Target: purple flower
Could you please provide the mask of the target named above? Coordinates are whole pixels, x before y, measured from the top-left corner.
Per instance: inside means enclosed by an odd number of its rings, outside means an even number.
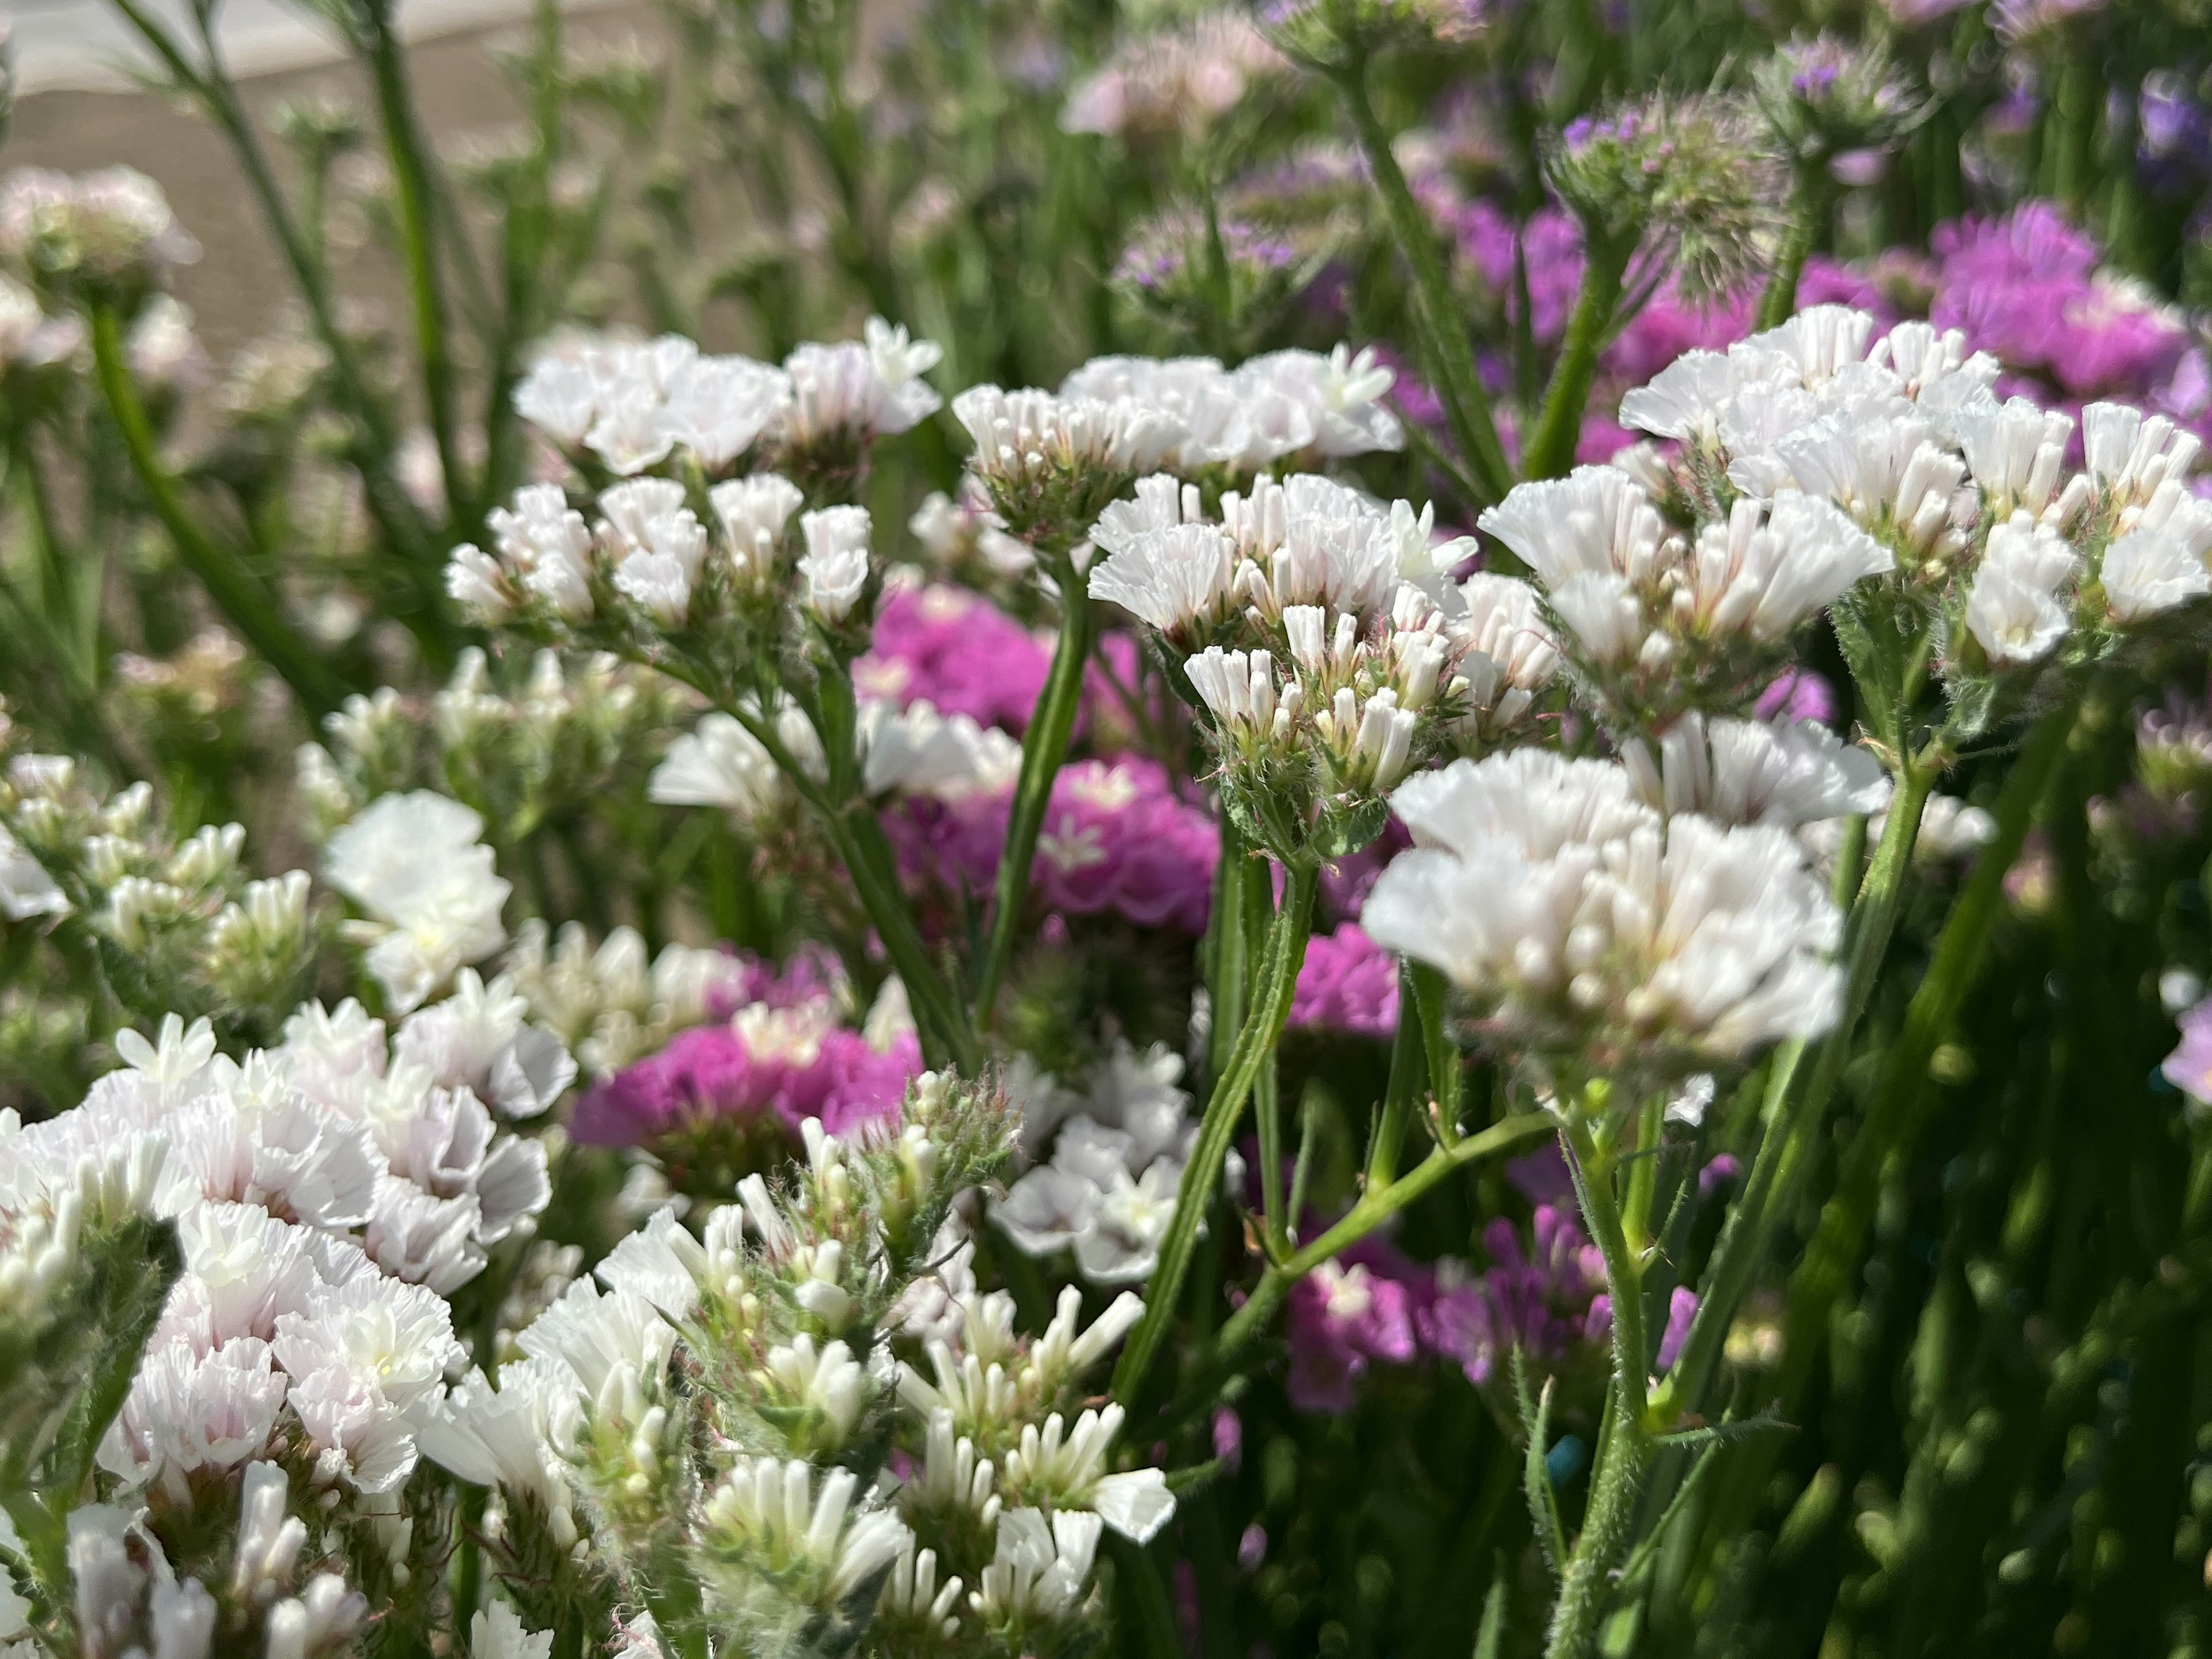
[[[2167,1081],[2196,1101],[2212,1103],[2212,998],[2209,998],[2181,1014],[2179,1023],[2182,1041],[2161,1064],[2160,1071]]]
[[[1040,836],[1031,879],[1032,899],[1045,909],[1076,915],[1114,914],[1138,925],[1199,934],[1205,927],[1218,851],[1218,833],[1209,814],[1175,795],[1164,769],[1147,757],[1125,757],[1069,763],[1057,776]],[[912,799],[886,816],[885,827],[906,875],[957,892],[985,893],[992,890],[1011,811],[1010,789],[955,802]]]
[[[1834,689],[1824,677],[1808,669],[1795,668],[1784,672],[1761,693],[1754,707],[1754,716],[1761,721],[1785,718],[1833,726],[1838,714],[1838,702]]]
[[[1388,1040],[1395,1031],[1398,1011],[1398,967],[1395,957],[1378,945],[1353,922],[1345,922],[1332,933],[1317,935],[1309,941],[1288,1021],[1291,1027],[1319,1029]]]
[[[1212,1419],[1212,1441],[1214,1455],[1232,1474],[1241,1468],[1243,1450],[1243,1433],[1241,1419],[1233,1407],[1224,1406],[1216,1408]]]
[[[650,1147],[666,1153],[682,1140],[688,1160],[720,1169],[746,1161],[749,1148],[778,1147],[795,1141],[802,1122],[813,1118],[835,1134],[896,1111],[908,1079],[921,1070],[919,1045],[912,1033],[902,1034],[884,1051],[837,1023],[837,1001],[819,985],[817,967],[803,963],[725,1022],[684,1031],[656,1054],[605,1079],[580,1100],[569,1129],[574,1139],[586,1145]]]
[[[906,704],[927,699],[944,715],[965,714],[984,726],[998,726],[1018,734],[1025,728],[1049,671],[1051,647],[979,595],[957,586],[939,584],[887,595],[878,617],[870,651],[854,665],[854,684],[860,694]]]
[[[1302,1410],[1342,1413],[1352,1404],[1353,1386],[1373,1359],[1405,1364],[1417,1354],[1413,1293],[1408,1285],[1371,1269],[1366,1263],[1331,1260],[1297,1282],[1291,1292],[1287,1328],[1292,1356],[1287,1388],[1291,1402]]]

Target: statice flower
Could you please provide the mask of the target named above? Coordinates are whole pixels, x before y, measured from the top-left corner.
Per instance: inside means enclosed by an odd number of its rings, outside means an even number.
[[[1838,972],[1825,960],[1839,937],[1840,917],[1796,841],[1779,828],[1726,826],[1692,813],[1664,818],[1635,799],[1631,774],[1620,766],[1522,749],[1479,763],[1463,761],[1410,781],[1392,796],[1392,809],[1413,830],[1416,845],[1386,868],[1362,912],[1362,925],[1381,945],[1441,968],[1474,1003],[1506,1048],[1604,1071],[1697,1069],[1692,1060],[1736,1060],[1782,1037],[1818,1036],[1835,1020]]]
[[[913,339],[904,327],[872,317],[865,326],[863,340],[831,345],[802,344],[787,359],[785,368],[792,390],[791,402],[781,413],[774,439],[787,471],[800,469],[803,457],[861,452],[877,437],[902,434],[942,406],[942,399],[922,377],[941,360],[943,349],[932,341]]]
[[[330,884],[355,902],[363,915],[345,925],[349,936],[367,946],[365,963],[398,1012],[413,1009],[450,980],[461,967],[481,961],[506,942],[501,915],[512,885],[495,874],[493,850],[480,842],[483,818],[461,802],[427,791],[383,796],[330,839],[325,849],[324,873]]]
[[[1640,798],[1668,817],[1691,811],[1727,824],[1769,824],[1786,830],[1848,815],[1879,812],[1887,803],[1890,784],[1878,758],[1863,747],[1847,745],[1826,727],[1808,720],[1712,720],[1692,711],[1651,743],[1638,738],[1624,745],[1622,755]]]
[[[134,297],[147,286],[158,284],[173,266],[195,261],[200,246],[178,222],[159,185],[133,168],[118,166],[74,176],[43,168],[20,168],[0,182],[0,251],[39,277],[64,286],[82,283],[112,297]]]
[[[1181,1059],[1158,1046],[1139,1055],[1123,1042],[1095,1066],[1079,1091],[1063,1091],[1048,1079],[1031,1082],[1025,1141],[1040,1150],[1048,1131],[1056,1131],[1050,1158],[1025,1171],[989,1212],[998,1228],[1024,1255],[1047,1258],[1072,1249],[1079,1272],[1094,1285],[1140,1284],[1151,1276],[1199,1127],[1188,1115],[1189,1097],[1178,1085],[1184,1068]]]
[[[1786,659],[1795,629],[1863,579],[1893,569],[1893,554],[1826,501],[1793,490],[1776,495],[1770,507],[1744,498],[1691,539],[1673,530],[1638,480],[1616,467],[1583,467],[1565,479],[1518,485],[1480,521],[1528,564],[1543,584],[1548,608],[1561,625],[1560,644],[1602,700],[1608,716],[1626,725],[1665,719],[1687,708],[1747,704]]]
[[[976,443],[969,466],[1012,533],[1055,558],[1068,557],[1100,512],[1136,477],[1152,471],[1182,435],[1180,423],[1170,414],[1128,397],[1104,399],[986,386],[971,387],[953,398],[952,411]]]
[[[2160,1065],[2162,1077],[2200,1106],[2212,1105],[2212,1000],[2205,1000],[2189,1008],[2179,1016],[2180,1042]]]
[[[788,980],[761,980],[747,988],[757,994],[724,1021],[683,1030],[663,1048],[605,1077],[580,1102],[569,1129],[585,1145],[641,1146],[654,1152],[681,1186],[725,1189],[745,1167],[798,1142],[803,1124],[816,1120],[835,1134],[896,1112],[908,1079],[921,1070],[919,1049],[910,1031],[899,1033],[883,1051],[841,1022],[841,1000],[809,964],[802,963]]]
[[[1344,1032],[1387,1042],[1395,1030],[1399,1009],[1398,964],[1395,957],[1374,941],[1355,922],[1346,921],[1330,933],[1319,934],[1309,941],[1287,1023],[1288,1028]]]
[[[1753,94],[1761,112],[1790,155],[1806,161],[1825,161],[1843,151],[1887,147],[1912,130],[1934,106],[1911,94],[1893,56],[1881,46],[1863,46],[1825,33],[1814,38],[1795,40],[1778,48],[1753,76]]]
[[[1340,1413],[1351,1409],[1355,1385],[1373,1360],[1401,1364],[1416,1358],[1415,1302],[1406,1284],[1375,1271],[1364,1263],[1331,1260],[1299,1280],[1291,1291],[1287,1328],[1291,1356],[1287,1388],[1292,1403],[1303,1410]]]
[[[1177,474],[1199,477],[1222,468],[1242,477],[1279,465],[1312,467],[1352,455],[1402,448],[1403,434],[1395,418],[1380,402],[1395,380],[1373,349],[1338,345],[1327,356],[1296,349],[1253,357],[1231,372],[1212,358],[1155,359],[1121,356],[1094,359],[1067,377],[1060,394],[1109,400],[1125,398],[1162,411],[1182,433],[1164,459]]]
[[[574,454],[588,451],[600,465],[620,477],[635,474],[659,464],[680,448],[711,477],[723,474],[753,447],[793,397],[791,381],[784,372],[742,356],[702,356],[693,342],[671,334],[647,343],[609,337],[557,337],[547,344],[514,393],[516,410],[557,445]]]

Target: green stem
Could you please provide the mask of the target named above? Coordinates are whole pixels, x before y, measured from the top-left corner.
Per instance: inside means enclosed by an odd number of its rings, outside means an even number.
[[[1085,576],[1065,567],[1057,574],[1062,593],[1059,640],[1047,681],[1026,732],[1006,839],[999,866],[993,924],[976,993],[977,1018],[990,1024],[1022,918],[1038,838],[1058,772],[1065,760],[1079,708],[1093,626]]]
[[[1348,1212],[1321,1236],[1266,1272],[1249,1297],[1224,1324],[1209,1361],[1209,1369],[1218,1366],[1263,1330],[1292,1285],[1317,1266],[1362,1240],[1460,1168],[1490,1156],[1509,1152],[1553,1133],[1553,1121],[1534,1113],[1512,1117],[1448,1146],[1437,1146],[1412,1171],[1383,1187],[1369,1188]]]
[[[1427,1078],[1427,1058],[1424,1041],[1422,1009],[1415,990],[1411,966],[1401,963],[1399,1009],[1383,1103],[1370,1151],[1365,1185],[1370,1191],[1387,1188],[1395,1177],[1398,1153],[1415,1100]]]
[[[1250,1013],[1240,1030],[1228,1065],[1217,1080],[1179,1188],[1176,1206],[1146,1290],[1145,1316],[1124,1348],[1113,1378],[1114,1397],[1126,1407],[1135,1400],[1170,1325],[1204,1215],[1218,1190],[1223,1164],[1263,1060],[1273,1052],[1289,1012],[1305,950],[1318,869],[1310,860],[1288,866],[1286,891],[1267,938]]]
[[[1825,157],[1803,160],[1797,167],[1788,227],[1772,273],[1761,295],[1756,316],[1756,328],[1762,331],[1778,327],[1793,313],[1803,268],[1826,216],[1830,197],[1829,175]]]
[[[1615,1189],[1613,1158],[1601,1150],[1578,1112],[1571,1112],[1562,1125],[1584,1215],[1603,1262],[1613,1315],[1613,1392],[1580,1532],[1565,1568],[1546,1648],[1547,1659],[1589,1659],[1594,1656],[1609,1596],[1613,1569],[1626,1553],[1633,1510],[1652,1449],[1647,1417],[1648,1363],[1641,1265],[1629,1242]]]
[[[1828,1311],[1850,1277],[1876,1205],[1884,1169],[1916,1138],[1911,1118],[1936,1047],[1955,1020],[1979,970],[1991,932],[2002,908],[2004,877],[2018,857],[2031,824],[2057,772],[2077,720],[2087,715],[2083,705],[2069,702],[2044,715],[2031,731],[1995,803],[1996,836],[1980,852],[1937,941],[1935,952],[1907,1009],[1903,1028],[1883,1057],[1868,1116],[1844,1157],[1836,1191],[1823,1207],[1817,1230],[1790,1285],[1784,1349],[1791,1380],[1802,1378],[1826,1328]]]
[[[435,224],[436,204],[424,148],[388,5],[374,0],[366,7],[368,56],[392,171],[403,261],[407,273],[427,413],[443,472],[449,525],[459,527],[465,519],[469,495],[454,428],[454,392],[449,349],[449,325],[440,270]]]
[[[1419,342],[1455,447],[1484,494],[1474,506],[1496,501],[1510,487],[1512,477],[1437,244],[1436,232],[1413,196],[1366,89],[1364,55],[1357,52],[1350,65],[1331,76],[1364,155],[1390,228],[1412,270]]]
[[[156,453],[152,429],[126,365],[121,322],[112,304],[101,300],[91,307],[90,320],[96,375],[135,471],[184,562],[203,583],[210,597],[251,644],[289,684],[311,717],[317,720],[336,711],[349,690],[323,656],[298,635],[283,616],[275,599],[234,552],[218,545],[199,528]]]
[[[1572,467],[1591,388],[1621,295],[1627,262],[1626,255],[1593,238],[1562,352],[1554,368],[1538,422],[1522,456],[1522,476],[1532,480],[1563,477]]]
[[[1768,1256],[1776,1228],[1806,1164],[1892,935],[1920,823],[1935,781],[1935,769],[1908,762],[1891,803],[1881,836],[1847,921],[1842,1012],[1836,1028],[1816,1046],[1796,1039],[1778,1049],[1769,1073],[1763,1134],[1741,1198],[1725,1222],[1682,1350],[1662,1389],[1662,1414],[1698,1409],[1724,1346],[1727,1330]],[[1842,868],[1847,873],[1856,860],[1845,855]]]

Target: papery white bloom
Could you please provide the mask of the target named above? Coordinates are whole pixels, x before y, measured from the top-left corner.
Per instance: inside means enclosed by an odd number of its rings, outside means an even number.
[[[512,887],[495,873],[492,849],[479,844],[483,822],[476,811],[447,797],[419,791],[380,797],[331,838],[325,850],[325,878],[368,912],[368,967],[401,1010],[413,1008],[461,967],[490,955],[506,939],[499,915]]]
[[[1408,782],[1392,803],[1415,833],[1417,847],[1388,866],[1363,909],[1363,925],[1379,944],[1437,966],[1536,1042],[1613,1043],[1625,1057],[1646,1046],[1732,1060],[1782,1036],[1816,1036],[1835,1019],[1838,973],[1824,959],[1841,933],[1836,908],[1790,836],[1771,827],[1726,828],[1691,814],[1665,821],[1631,798],[1625,770],[1520,750],[1480,763],[1464,761]]]
[[[1127,536],[1119,550],[1091,572],[1091,596],[1120,605],[1133,616],[1180,643],[1200,638],[1227,615],[1235,599],[1233,547],[1227,536],[1216,526],[1193,523]],[[1094,530],[1094,542],[1105,545]]]
[[[1242,555],[1237,578],[1240,592],[1267,617],[1278,617],[1290,605],[1318,605],[1364,619],[1389,606],[1400,586],[1400,540],[1389,511],[1351,489],[1316,474],[1297,474],[1281,484],[1267,477],[1255,481],[1249,495],[1226,493],[1222,500],[1223,526]]]
[[[38,860],[21,846],[4,826],[0,826],[0,916],[11,922],[22,922],[37,917],[65,915],[71,908],[69,900]]]
[[[1279,694],[1270,653],[1228,651],[1214,646],[1187,659],[1184,667],[1194,690],[1218,724],[1223,744],[1250,751],[1285,746],[1300,705],[1300,693],[1295,682]]]
[[[1839,507],[1863,527],[1892,538],[1918,554],[1949,556],[1964,549],[1966,526],[1958,521],[1958,491],[1966,472],[1965,462],[1935,442],[1933,423],[1918,415],[1871,421],[1828,416],[1781,439],[1771,452],[1799,487]]]
[[[698,1307],[701,1275],[706,1269],[706,1259],[700,1247],[680,1224],[673,1207],[665,1207],[650,1217],[644,1227],[624,1236],[594,1270],[594,1275],[609,1291],[633,1294],[674,1321],[687,1320]]]
[[[487,568],[489,562],[472,546],[457,550],[448,586],[469,590],[455,595],[468,603],[469,596],[488,586],[501,604],[508,604],[503,573],[510,572],[524,591],[544,600],[559,617],[570,621],[587,619],[594,610],[590,585],[592,553],[592,536],[580,514],[571,509],[557,484],[527,485],[515,493],[510,507],[494,508],[487,516],[501,574]]]
[[[707,532],[689,508],[679,505],[626,520],[611,519],[617,527],[612,580],[616,587],[663,627],[680,627],[686,620],[693,589],[698,580],[707,549]],[[666,481],[642,479],[607,492],[600,501],[606,509],[619,494]]]
[[[948,1640],[957,1634],[963,1582],[957,1575],[949,1575],[940,1587],[938,1579],[938,1559],[933,1549],[916,1549],[910,1536],[895,1564],[878,1606],[880,1614],[913,1620],[934,1628],[938,1634]]]
[[[1025,1508],[1008,1510],[1000,1518],[992,1563],[982,1569],[978,1589],[971,1595],[970,1604],[987,1623],[1022,1625],[1066,1618],[1083,1604],[1102,1527],[1101,1516],[1081,1510],[1055,1511],[1048,1522],[1042,1510]]]
[[[2106,549],[2099,575],[2112,619],[2124,627],[2178,608],[2212,591],[2212,575],[2180,526],[2168,526],[2154,530],[2138,530],[2118,538]]]
[[[200,1353],[186,1339],[149,1345],[123,1407],[98,1448],[100,1466],[134,1487],[156,1483],[177,1492],[185,1491],[185,1477],[197,1471],[228,1471],[269,1454],[287,1395],[287,1376],[275,1368],[270,1344],[258,1337],[242,1335]]]
[[[572,1376],[583,1399],[601,1414],[633,1423],[642,1408],[649,1383],[656,1389],[675,1343],[675,1330],[642,1298],[625,1291],[604,1294],[586,1278],[574,1282],[562,1298],[538,1316],[517,1339],[526,1355],[561,1367]]]
[[[732,715],[714,711],[703,716],[693,732],[676,738],[647,781],[648,799],[661,805],[718,806],[747,820],[758,818],[783,799],[784,786],[781,773],[766,749]]]
[[[804,505],[805,495],[793,483],[776,474],[764,473],[718,483],[708,493],[708,501],[720,525],[728,558],[738,580],[758,586],[771,579],[790,518]]]
[[[741,457],[780,416],[793,392],[789,378],[783,371],[739,356],[696,357],[672,376],[665,398],[655,412],[658,431],[673,444],[689,450],[709,474],[720,471]]]
[[[515,411],[559,444],[572,448],[581,444],[593,421],[596,391],[594,378],[585,364],[550,354],[540,356],[513,392]]]
[[[311,1579],[298,1596],[280,1602],[270,1610],[264,1621],[264,1659],[303,1659],[337,1650],[368,1616],[368,1599],[360,1593],[348,1589],[341,1577],[325,1572]]]
[[[949,800],[997,792],[1013,783],[1020,764],[1020,744],[1000,729],[982,726],[963,713],[941,717],[930,702],[921,699],[901,708],[884,702],[864,704],[860,725],[864,788],[872,796],[896,792]]]
[[[1481,514],[1478,528],[1504,542],[1554,593],[1577,575],[1620,576],[1632,584],[1647,584],[1678,556],[1665,522],[1645,491],[1628,474],[1611,466],[1577,466],[1567,477],[1516,485],[1502,501]]]
[[[1158,1251],[1172,1220],[1183,1171],[1182,1160],[1162,1157],[1133,1180],[1125,1170],[1115,1170],[1091,1202],[1073,1239],[1077,1261],[1085,1278],[1099,1285],[1137,1284],[1146,1281],[1158,1264]]]
[[[805,1437],[807,1446],[816,1453],[834,1452],[849,1439],[871,1395],[867,1374],[842,1340],[832,1340],[817,1348],[812,1337],[801,1334],[769,1350],[763,1370],[763,1379],[774,1382],[779,1405],[813,1413]]]
[[[1096,1511],[1109,1528],[1139,1544],[1148,1542],[1172,1518],[1175,1504],[1161,1470],[1146,1467],[1122,1474],[1105,1474],[1106,1457],[1127,1414],[1118,1404],[1100,1410],[1085,1410],[1070,1426],[1057,1412],[1048,1416],[1042,1425],[1025,1424],[1018,1444],[1006,1455],[1005,1477],[1007,1490],[1039,1499],[1050,1509],[1089,1509]]]
[[[871,437],[903,433],[941,406],[940,397],[919,377],[939,362],[942,349],[931,341],[911,342],[905,330],[871,318],[863,343],[801,343],[785,361],[792,396],[782,413],[777,436],[787,446],[802,446],[843,431]]]
[[[1059,388],[1060,398],[1113,403],[1122,399],[1163,412],[1182,433],[1165,458],[1175,470],[1191,474],[1210,466],[1253,471],[1310,446],[1316,434],[1310,416],[1287,398],[1243,383],[1211,357],[1167,359],[1117,355],[1092,359],[1070,374]]]
[[[1278,351],[1249,360],[1234,373],[1238,388],[1250,397],[1282,398],[1300,410],[1313,432],[1312,447],[1320,456],[1333,459],[1378,451],[1398,451],[1405,446],[1402,427],[1380,401],[1394,383],[1395,374],[1379,362],[1371,347],[1355,353],[1341,343],[1327,356],[1299,349]]]
[[[556,1545],[566,1549],[578,1536],[564,1455],[574,1447],[581,1419],[576,1381],[564,1364],[530,1358],[501,1367],[495,1392],[479,1371],[454,1385],[432,1411],[417,1416],[417,1436],[422,1453],[465,1480],[501,1487],[511,1501],[532,1501],[545,1515]]]
[[[2203,447],[2202,441],[2163,416],[2147,416],[2130,406],[2097,401],[2084,406],[2081,416],[2085,457],[2091,478],[2118,500],[2133,502],[2148,501],[2168,481],[2185,482]]]
[[[1558,673],[1560,659],[1540,615],[1534,588],[1515,579],[1479,571],[1459,586],[1465,611],[1449,623],[1462,645],[1457,667],[1478,729],[1498,732],[1517,720]]]
[[[1170,415],[1125,397],[1109,402],[1087,398],[1062,398],[1038,390],[1006,391],[988,385],[969,388],[953,399],[952,412],[975,440],[976,448],[971,464],[984,479],[1020,483],[1051,474],[1091,471],[1129,474],[1152,470],[1182,434],[1178,422]]]
[[[662,423],[663,394],[659,387],[641,377],[594,390],[595,418],[583,441],[611,472],[622,477],[635,474],[667,458],[675,441]]]
[[[1709,526],[1699,535],[1686,569],[1689,624],[1705,635],[1743,634],[1765,644],[1784,641],[1796,627],[1863,578],[1895,569],[1893,555],[1826,501],[1793,491],[1778,495],[1763,515],[1755,502],[1737,501],[1725,523]]]
[[[1803,385],[1816,389],[1852,366],[1865,362],[1875,321],[1871,314],[1842,305],[1827,304],[1806,307],[1774,328],[1752,336],[1743,343],[1748,351],[1778,354],[1789,359]]]
[[[2063,413],[2045,410],[2026,398],[2015,397],[2000,404],[1994,398],[1984,398],[1960,410],[1954,421],[1972,477],[1983,494],[1984,512],[2001,522],[2019,508],[2039,517],[2056,504],[2063,517],[2068,502],[2057,501],[2065,453],[2075,422]]]
[[[510,1118],[536,1117],[550,1108],[574,1080],[577,1065],[556,1031],[526,1023],[530,1006],[507,975],[486,983],[473,969],[458,973],[452,994],[403,1021],[392,1044],[392,1060],[421,1067],[434,1088],[465,1088]]]
[[[833,1469],[823,1477],[817,1497],[813,1489],[813,1470],[803,1461],[780,1462],[773,1458],[740,1458],[707,1501],[704,1521],[720,1547],[757,1560],[763,1570],[775,1574],[805,1600],[831,1606],[889,1567],[911,1542],[911,1534],[893,1511],[852,1507],[858,1479],[849,1469]]]
[[[799,570],[805,583],[805,605],[823,625],[835,627],[846,620],[865,591],[870,571],[870,516],[865,508],[842,505],[805,514],[799,520],[807,550],[799,562]]]
[[[1864,748],[1846,744],[1826,728],[1811,721],[1715,719],[1691,711],[1659,738],[1656,759],[1643,738],[1632,740],[1622,754],[1640,798],[1668,816],[1692,811],[1724,823],[1768,824],[1788,830],[1820,820],[1881,811],[1890,795],[1888,781],[1877,758]]]
[[[471,1625],[471,1659],[549,1659],[555,1633],[535,1633],[528,1632],[511,1607],[503,1601],[493,1600],[489,1607],[477,1610]]]
[[[1869,362],[1888,368],[1899,377],[1904,395],[1936,412],[1950,410],[1994,385],[2002,369],[1997,359],[1987,352],[1971,350],[1962,330],[1940,331],[1924,321],[1909,320],[1898,325],[1868,350]]]
[[[2054,648],[2069,629],[2069,615],[2055,596],[2077,570],[2080,561],[2054,528],[2033,518],[2025,508],[1991,529],[1964,610],[1966,625],[1993,665],[2009,666],[2036,661]]]

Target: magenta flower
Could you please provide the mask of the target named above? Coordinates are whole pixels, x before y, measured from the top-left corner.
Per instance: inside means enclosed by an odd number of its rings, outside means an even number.
[[[1025,728],[1049,670],[1051,647],[979,595],[957,586],[940,584],[889,594],[879,610],[870,651],[854,664],[854,684],[861,695],[906,704],[926,699],[942,714],[964,714],[983,726],[997,726],[1018,733]]]
[[[1837,694],[1826,678],[1809,669],[1794,668],[1784,672],[1759,695],[1753,712],[1760,721],[1784,718],[1833,726],[1839,709]]]
[[[1378,1273],[1364,1263],[1332,1260],[1297,1282],[1290,1294],[1288,1333],[1291,1352],[1288,1391],[1292,1404],[1303,1410],[1341,1413],[1352,1404],[1353,1386],[1374,1359],[1404,1364],[1417,1357],[1413,1292],[1407,1285]]]
[[[1378,945],[1354,923],[1346,921],[1332,933],[1316,935],[1310,940],[1287,1024],[1292,1027],[1339,1031],[1388,1041],[1395,1031],[1398,1011],[1398,965],[1395,957]]]

